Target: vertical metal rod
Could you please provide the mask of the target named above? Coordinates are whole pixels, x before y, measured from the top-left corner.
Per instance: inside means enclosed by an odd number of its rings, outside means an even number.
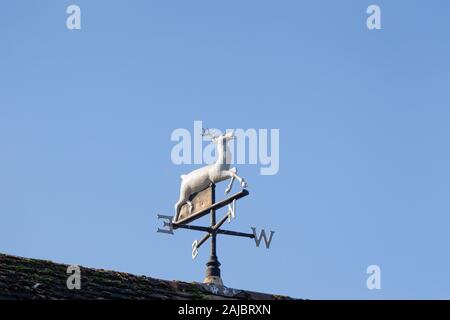
[[[216,232],[212,232],[211,241],[211,256],[217,256],[216,251]],[[212,209],[211,212],[211,218],[210,216],[211,223],[211,227],[213,227],[216,223],[216,214],[215,209]],[[214,204],[215,202],[215,191],[213,187],[212,198]]]
[[[211,233],[211,255],[209,260],[206,265],[207,267],[206,273],[206,277],[204,282],[217,285],[224,285],[221,279],[220,264],[217,257],[216,244],[216,237],[217,233],[215,229]],[[216,214],[215,209],[212,209],[210,213],[211,215],[211,229],[216,223]],[[212,190],[212,203],[215,203],[215,186],[214,184],[211,186]]]

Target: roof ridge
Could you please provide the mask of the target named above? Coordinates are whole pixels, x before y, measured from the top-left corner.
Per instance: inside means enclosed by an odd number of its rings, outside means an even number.
[[[268,300],[292,299],[284,296],[269,294],[217,286],[195,282],[191,283],[177,280],[164,280],[143,275],[137,275],[126,272],[79,266],[81,288],[77,290],[69,289],[66,282],[73,272],[68,272],[68,267],[75,266],[64,263],[58,263],[48,260],[22,257],[0,253],[0,299],[161,299],[165,300],[182,299],[196,300],[201,299],[235,299]]]

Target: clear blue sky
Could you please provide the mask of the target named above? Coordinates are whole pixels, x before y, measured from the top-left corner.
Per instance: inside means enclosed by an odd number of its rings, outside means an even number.
[[[156,233],[156,213],[171,214],[178,196],[179,176],[198,166],[174,166],[170,159],[172,129],[193,127],[193,120],[202,120],[207,126],[221,128],[280,128],[280,172],[274,176],[260,176],[258,166],[244,165],[237,167],[249,183],[251,195],[238,203],[237,219],[228,228],[248,232],[251,225],[276,230],[271,249],[256,248],[252,239],[219,238],[219,254],[224,281],[227,286],[313,299],[324,298],[450,298],[450,216],[450,64],[449,23],[450,5],[448,1],[137,1],[3,1],[0,8],[0,252],[170,279],[202,281],[209,247],[202,248],[195,262],[190,259],[192,241],[202,235],[182,230],[172,237]],[[382,7],[382,31],[369,31],[366,27],[366,7],[374,3]],[[75,3],[82,9],[82,30],[66,30],[66,6]],[[381,291],[366,289],[366,268],[373,263],[382,267]]]

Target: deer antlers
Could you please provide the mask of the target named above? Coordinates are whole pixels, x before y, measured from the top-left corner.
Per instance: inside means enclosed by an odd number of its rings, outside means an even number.
[[[204,137],[208,137],[208,136],[212,138],[213,139],[217,137],[217,135],[216,135],[208,128],[202,128],[202,134],[200,134]]]

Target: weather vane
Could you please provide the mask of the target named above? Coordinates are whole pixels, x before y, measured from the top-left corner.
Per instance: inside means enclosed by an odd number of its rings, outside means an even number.
[[[163,228],[158,228],[157,232],[174,235],[174,230],[183,229],[205,232],[205,236],[199,240],[195,240],[192,244],[192,259],[196,258],[199,249],[209,238],[211,243],[211,252],[209,260],[206,264],[207,268],[204,283],[224,286],[221,278],[220,263],[217,257],[217,234],[242,237],[254,239],[256,246],[260,246],[261,240],[264,240],[265,246],[269,249],[275,231],[270,231],[268,238],[263,228],[258,236],[256,228],[252,227],[252,233],[247,233],[221,229],[222,225],[228,220],[229,224],[236,216],[236,201],[249,195],[246,181],[237,174],[237,169],[230,166],[231,160],[231,154],[226,143],[235,138],[234,132],[216,135],[209,129],[202,129],[202,136],[210,137],[216,148],[217,159],[215,163],[203,167],[181,176],[181,183],[179,200],[175,205],[175,216],[157,214],[157,219],[164,219]],[[229,194],[236,179],[240,182],[241,190],[225,199],[216,202],[215,188],[216,183],[230,179],[224,194]],[[204,226],[192,225],[191,223],[209,214],[210,216],[210,226]],[[218,210],[225,207],[229,207],[226,213],[218,222],[216,215]]]

